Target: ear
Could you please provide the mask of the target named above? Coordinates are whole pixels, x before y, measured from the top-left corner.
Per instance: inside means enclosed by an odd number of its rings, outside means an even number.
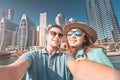
[[[46,40],[48,38],[48,34],[46,34]]]
[[[87,42],[86,41],[86,39],[84,39],[83,43]]]

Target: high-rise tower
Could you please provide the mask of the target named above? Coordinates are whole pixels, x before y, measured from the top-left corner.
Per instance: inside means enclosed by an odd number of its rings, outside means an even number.
[[[18,28],[18,24],[15,23],[11,21],[6,18],[3,17],[0,21],[0,51],[4,51],[6,47],[7,48],[9,46],[16,46],[16,37],[17,33],[16,29]]]
[[[40,13],[40,24],[39,37],[39,45],[40,47],[44,47],[46,44],[46,37],[45,39],[46,32],[48,25],[48,16],[46,12],[44,13]]]
[[[58,14],[57,15],[55,19],[56,23],[56,24],[62,27],[66,24],[66,20],[64,15],[60,13]]]
[[[70,18],[69,21],[69,23],[72,23],[76,22],[76,19],[72,18]]]
[[[115,42],[115,37],[113,36],[115,33],[113,35],[113,31],[115,26],[113,25],[113,21],[117,22],[115,20],[115,16],[113,14],[113,9],[112,11],[110,0],[86,0],[86,5],[87,11],[88,21],[89,25],[95,29],[98,35],[98,39],[97,42],[100,43],[106,43],[106,42],[108,43]],[[112,20],[112,17],[114,17],[114,20]]]
[[[18,33],[17,44],[19,50],[25,50],[29,48],[31,46],[35,46],[36,42],[36,30],[34,22],[25,14],[23,14],[23,15],[20,22],[19,27]]]
[[[107,5],[110,16],[113,28],[113,34],[115,42],[120,42],[120,28],[115,14],[114,13],[111,2],[111,0],[106,0]]]
[[[14,10],[12,9],[8,9],[8,13],[7,11],[8,15],[8,19],[12,21],[13,21]]]

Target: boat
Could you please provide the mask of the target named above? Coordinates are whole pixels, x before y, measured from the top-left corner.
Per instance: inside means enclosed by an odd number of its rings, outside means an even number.
[[[18,51],[17,54],[17,58],[18,58],[26,52],[27,51]]]
[[[0,52],[0,59],[6,58],[10,58],[12,54],[13,53],[6,52],[2,52],[4,51]]]

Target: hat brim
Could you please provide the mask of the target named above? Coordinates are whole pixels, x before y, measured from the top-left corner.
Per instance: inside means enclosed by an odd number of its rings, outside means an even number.
[[[89,26],[83,23],[79,22],[74,22],[76,23],[71,23],[64,26],[63,29],[63,33],[66,35],[68,31],[69,31],[74,28],[80,29],[84,31],[86,33],[88,34],[86,35],[90,35],[89,36],[92,40],[94,43],[97,39],[97,35],[96,31]]]

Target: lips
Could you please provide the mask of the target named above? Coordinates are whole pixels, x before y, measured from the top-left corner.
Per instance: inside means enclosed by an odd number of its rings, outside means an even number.
[[[78,41],[74,39],[70,39],[72,40],[68,40],[72,43],[74,43]]]

